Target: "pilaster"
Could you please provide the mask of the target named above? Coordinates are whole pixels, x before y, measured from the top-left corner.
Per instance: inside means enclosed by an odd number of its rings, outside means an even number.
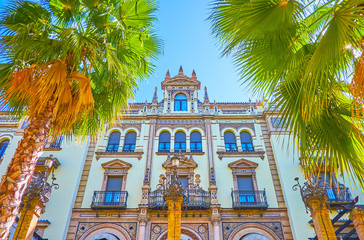
[[[168,240],[180,240],[181,238],[181,219],[182,209],[181,211],[183,201],[183,197],[181,196],[176,196],[178,197],[172,196],[170,196],[166,198],[166,200],[168,208]]]
[[[330,219],[329,211],[326,205],[327,203],[327,197],[321,197],[321,199],[317,198],[312,198],[308,200],[307,205],[310,208],[311,214],[318,240],[337,240],[337,239],[334,228],[331,222],[331,217]]]
[[[360,240],[364,240],[364,210],[362,209],[354,208],[356,209],[353,209],[349,217],[352,221],[356,230],[358,236]]]
[[[14,239],[21,240],[31,240],[33,236],[38,220],[44,209],[44,205],[39,201],[39,198],[34,198],[30,200],[26,197],[24,197],[23,200],[24,201],[24,205],[20,213],[21,215],[19,220],[17,226],[16,230],[14,234]]]

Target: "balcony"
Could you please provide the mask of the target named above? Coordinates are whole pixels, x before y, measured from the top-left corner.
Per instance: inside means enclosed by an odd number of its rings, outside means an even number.
[[[188,210],[199,209],[209,209],[211,204],[210,193],[201,189],[189,189],[185,191],[185,193],[186,198],[184,200],[183,204],[183,208],[190,209]],[[156,190],[154,191],[149,193],[149,208],[154,209],[160,209],[167,208],[166,203],[164,200],[164,191],[162,190]]]
[[[106,153],[117,153],[119,148],[119,144],[110,144],[107,146]]]
[[[330,205],[331,206],[335,206],[349,204],[353,199],[349,190],[349,188],[346,188],[343,184],[339,184],[339,187],[333,187],[326,183],[320,182],[319,181],[320,186],[324,188],[325,188],[326,192],[328,196],[328,202]]]
[[[268,208],[268,205],[265,190],[259,191],[249,191],[237,190],[233,190],[231,195],[232,197],[232,202],[233,208],[238,209],[264,209]]]
[[[91,207],[93,209],[101,209],[99,208],[108,209],[124,209],[126,208],[128,193],[127,191],[95,191],[93,197]]]

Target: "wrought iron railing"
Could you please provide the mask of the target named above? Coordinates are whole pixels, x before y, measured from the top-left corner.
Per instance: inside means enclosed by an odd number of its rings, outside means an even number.
[[[95,191],[93,197],[92,201],[91,208],[95,209],[98,208],[108,208],[125,209],[127,204],[128,191]]]
[[[190,188],[192,189],[185,190],[184,195],[183,208],[192,209],[206,209],[210,208],[211,203],[210,194],[208,191],[205,191],[201,189],[197,189]],[[149,208],[154,209],[159,209],[166,208],[166,204],[164,196],[164,190],[156,190],[154,191],[149,193]]]
[[[331,187],[329,183],[325,183],[321,181],[319,183],[321,187],[323,187],[326,191],[328,199],[329,204],[332,205],[338,205],[350,203],[353,199],[350,192],[349,188],[346,188],[343,184],[339,184],[339,186],[338,187],[332,186]]]
[[[232,196],[232,200],[233,208],[267,208],[268,206],[265,190],[257,191],[249,191],[237,190],[233,190],[231,196]]]
[[[108,144],[107,149],[106,147],[106,152],[109,153],[114,153],[118,152],[119,146],[119,144]]]

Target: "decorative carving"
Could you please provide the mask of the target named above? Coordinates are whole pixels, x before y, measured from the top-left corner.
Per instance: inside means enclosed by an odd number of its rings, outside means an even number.
[[[320,200],[321,204],[327,204],[328,209],[329,207],[327,201],[328,197],[326,189],[319,184],[319,182],[314,180],[314,179],[309,182],[308,181],[303,184],[303,186],[300,185],[298,176],[294,180],[298,182],[291,188],[295,191],[300,190],[301,196],[306,208],[306,212],[311,211],[312,213],[312,209],[310,207],[310,201],[314,199]]]
[[[80,239],[83,234],[89,230],[89,229],[102,224],[106,224],[105,223],[99,222],[79,222],[76,233],[76,237],[75,238],[76,240]],[[133,222],[117,222],[115,223],[106,223],[109,224],[114,224],[119,226],[125,230],[127,232],[131,239],[136,239],[137,223]]]
[[[199,239],[195,236],[197,235],[201,237],[203,239],[209,239],[209,231],[208,224],[206,223],[191,223],[189,224],[182,224],[182,226],[181,233],[188,236],[193,240],[197,240]],[[155,224],[151,224],[151,231],[150,238],[151,240],[155,240],[159,238],[161,236],[160,240],[167,240],[167,231],[168,227],[167,224],[159,223],[153,223]]]
[[[257,168],[259,164],[248,160],[243,158],[228,164],[228,167],[234,170],[235,169],[249,169],[251,170]]]
[[[227,240],[232,232],[237,228],[243,225],[248,224],[255,224],[264,226],[268,228],[274,232],[279,238],[280,239],[284,240],[284,238],[282,226],[280,222],[243,222],[245,223],[239,222],[223,222],[222,225],[223,236],[223,240]]]
[[[255,130],[254,123],[221,123],[220,125],[219,123],[221,135],[222,133],[223,135],[222,131],[223,129],[228,128],[232,128],[238,131],[240,129],[244,127],[244,128],[248,128],[252,130],[254,133],[255,136]]]
[[[110,161],[109,161],[102,164],[100,165],[106,170],[123,169],[128,169],[132,167],[132,164],[131,164],[119,159],[115,159]]]
[[[205,128],[203,120],[158,120],[157,123],[156,127],[157,131],[162,128],[169,128],[174,129],[183,127],[184,128],[188,129],[195,128],[199,128],[203,130],[203,132]]]

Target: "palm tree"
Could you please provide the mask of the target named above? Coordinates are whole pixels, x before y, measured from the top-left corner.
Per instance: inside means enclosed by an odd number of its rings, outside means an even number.
[[[7,170],[0,183],[0,239],[5,239],[17,215],[22,196],[33,173],[38,157],[42,154],[44,146],[49,135],[58,136],[62,134],[77,135],[94,135],[108,122],[120,117],[127,104],[127,100],[132,98],[138,81],[149,75],[153,70],[152,60],[160,53],[160,42],[153,32],[154,12],[156,5],[153,0],[73,0],[69,1],[51,0],[40,3],[18,0],[6,8],[0,23],[2,28],[1,43],[1,53],[5,60],[0,69],[0,88],[4,106],[10,107],[14,115],[27,116],[29,123]]]
[[[288,130],[298,149],[306,178],[309,180],[316,171],[334,172],[337,176],[339,170],[364,187],[364,137],[363,133],[364,65],[364,55],[359,56],[362,51],[364,31],[363,24],[364,1],[350,0],[341,1],[259,0],[215,0],[212,9],[211,19],[213,33],[221,45],[223,55],[231,55],[240,72],[242,80],[256,93],[272,99],[284,122],[289,126]]]

